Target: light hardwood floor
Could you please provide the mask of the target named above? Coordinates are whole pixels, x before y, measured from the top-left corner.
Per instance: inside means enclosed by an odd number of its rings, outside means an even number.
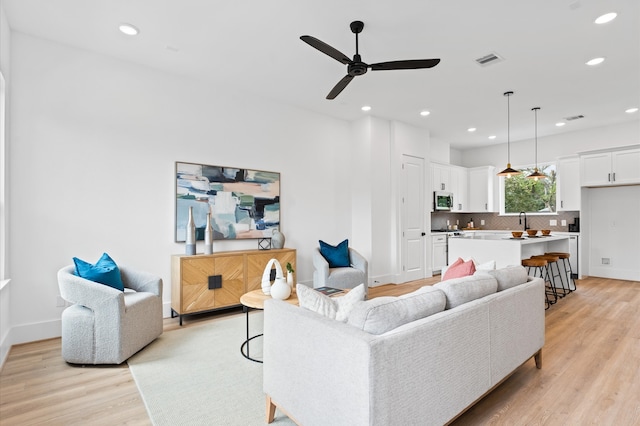
[[[640,282],[591,278],[578,281],[578,290],[561,300],[546,312],[546,342],[543,351],[543,366],[541,370],[536,369],[533,360],[528,361],[501,385],[455,421],[455,425],[640,425]],[[0,374],[0,425],[114,425],[118,424],[145,425],[151,424],[127,365],[103,367],[80,367],[67,365],[60,356],[60,338],[14,346]],[[400,285],[386,285],[370,289],[371,297],[402,294],[438,280],[434,278]],[[190,317],[184,321],[185,328],[213,322],[227,315],[241,315],[240,310],[231,310],[220,314]],[[165,319],[164,328],[167,333],[179,328],[177,319]]]

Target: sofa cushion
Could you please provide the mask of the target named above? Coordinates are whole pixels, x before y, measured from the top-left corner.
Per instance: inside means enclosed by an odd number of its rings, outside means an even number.
[[[487,275],[474,275],[470,276],[443,281],[433,286],[443,291],[446,297],[446,309],[451,309],[455,307],[471,301],[477,299],[484,297],[497,291],[497,282],[494,277]]]
[[[502,291],[520,284],[527,282],[528,276],[526,269],[520,265],[515,265],[495,270],[489,271],[487,272],[496,279],[498,284],[497,291]]]
[[[329,268],[350,267],[350,260],[348,248],[348,239],[346,239],[340,243],[336,246],[333,246],[319,239],[320,252],[325,259],[329,263]]]
[[[464,261],[459,257],[446,271],[442,277],[442,281],[466,276],[473,275],[476,270],[474,261],[471,259],[467,261]]]
[[[410,322],[420,319],[444,310],[446,303],[446,298],[442,291],[429,286],[426,286],[416,291],[399,297],[379,297],[357,303],[351,312],[348,319],[349,324],[369,333],[378,335]]]
[[[100,259],[94,264],[89,263],[76,257],[73,258],[76,269],[75,274],[80,277],[112,287],[121,291],[124,291],[124,287],[119,268],[113,260],[107,253],[103,253]]]
[[[333,319],[343,322],[347,321],[349,314],[357,302],[363,301],[365,296],[365,289],[364,284],[358,285],[343,296],[328,297],[320,292],[301,284],[297,284],[296,289],[300,307],[310,310],[327,317]]]

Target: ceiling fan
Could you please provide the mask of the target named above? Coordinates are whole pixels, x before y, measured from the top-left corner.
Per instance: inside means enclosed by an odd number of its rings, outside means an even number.
[[[355,21],[350,24],[350,28],[356,37],[356,52],[352,60],[344,54],[331,46],[314,37],[307,35],[300,36],[300,39],[313,47],[347,66],[347,75],[340,80],[329,93],[325,98],[330,100],[336,98],[339,93],[349,84],[354,77],[365,74],[369,68],[374,71],[383,70],[416,69],[431,68],[437,65],[441,59],[404,60],[367,64],[361,61],[361,57],[358,52],[358,34],[364,29],[364,23],[361,21]]]

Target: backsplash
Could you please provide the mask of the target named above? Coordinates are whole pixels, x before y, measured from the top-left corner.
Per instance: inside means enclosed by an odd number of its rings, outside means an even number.
[[[435,213],[431,213],[431,230],[447,229],[447,219],[452,226],[459,222],[459,228],[466,228],[468,223],[473,219],[475,229],[476,228],[491,230],[522,230],[524,226],[519,224],[519,220],[518,216],[501,216],[497,213],[461,213],[439,212]],[[574,223],[574,219],[580,217],[580,211],[566,211],[551,215],[527,215],[527,224],[530,229],[547,229],[558,232],[568,232],[568,225]],[[557,226],[550,226],[550,220],[557,220]],[[561,226],[562,220],[566,220],[567,225]],[[481,225],[481,220],[485,220],[485,224]]]

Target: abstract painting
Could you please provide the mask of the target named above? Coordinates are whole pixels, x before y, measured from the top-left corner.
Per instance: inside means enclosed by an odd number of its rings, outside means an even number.
[[[210,213],[214,240],[268,238],[280,227],[280,173],[239,168],[180,162],[176,162],[176,191],[175,238],[176,242],[184,242],[186,238],[186,229],[189,207],[192,207],[194,221],[196,228],[196,240],[203,240],[207,214]]]

